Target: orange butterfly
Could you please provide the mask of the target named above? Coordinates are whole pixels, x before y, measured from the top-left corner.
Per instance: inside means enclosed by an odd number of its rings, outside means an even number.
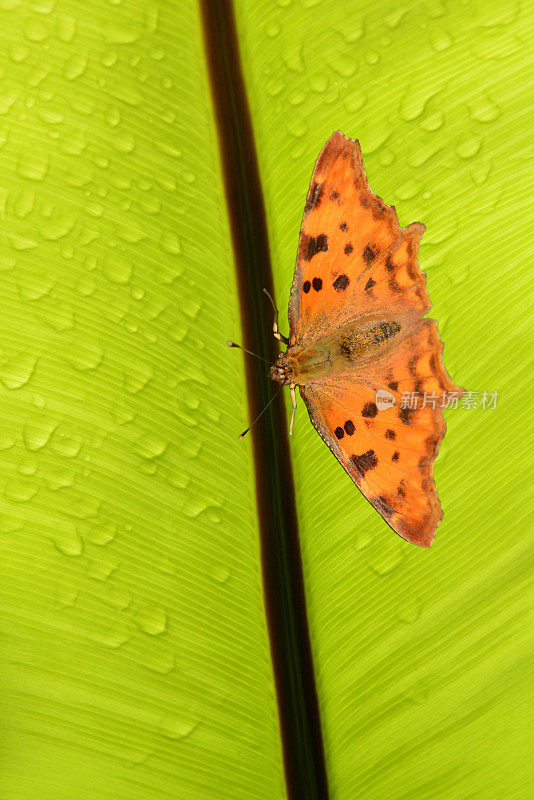
[[[464,390],[453,383],[442,362],[442,345],[435,320],[422,318],[431,307],[423,274],[417,260],[419,241],[426,228],[418,222],[401,229],[395,209],[373,194],[366,179],[359,143],[338,131],[333,134],[316,161],[305,206],[289,307],[290,339],[279,334],[276,316],[273,328],[276,337],[289,346],[269,372],[272,379],[290,387],[293,404],[290,434],[296,406],[294,387],[298,386],[315,428],[369,502],[402,538],[428,548],[443,515],[433,478],[433,464],[446,429],[442,408],[442,397],[461,396]],[[406,393],[414,393],[430,401],[415,409],[406,404]]]

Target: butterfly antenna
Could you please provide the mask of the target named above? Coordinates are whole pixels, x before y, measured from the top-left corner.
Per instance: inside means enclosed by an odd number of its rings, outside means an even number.
[[[256,423],[263,415],[278,395],[283,388],[282,385],[269,401],[262,411],[258,415],[253,421],[249,427],[238,436],[238,440],[242,440],[245,436]]]
[[[279,312],[273,299],[267,289],[263,288],[263,291],[269,299],[272,305],[274,311],[273,332],[274,336],[277,340],[282,341],[285,345],[289,344],[289,340],[279,332],[278,325],[278,316]]]
[[[229,347],[237,348],[258,359],[263,361],[271,366],[271,362],[270,362],[257,354],[230,340],[228,340],[226,344]]]

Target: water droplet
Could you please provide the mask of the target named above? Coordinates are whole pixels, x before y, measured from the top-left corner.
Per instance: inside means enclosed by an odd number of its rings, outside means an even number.
[[[120,624],[115,626],[111,626],[94,631],[89,632],[89,638],[96,643],[112,649],[118,649],[126,643],[130,639],[130,634],[126,624]],[[134,762],[141,763],[148,756],[145,754],[140,755]],[[135,759],[129,759],[133,761]]]
[[[177,471],[169,475],[167,479],[170,485],[174,487],[179,489],[184,490],[188,487],[191,481],[190,476],[186,473],[182,471]]]
[[[4,488],[4,495],[6,499],[15,502],[26,502],[33,498],[39,491],[39,486],[33,481],[22,479],[14,479],[9,479]]]
[[[122,117],[121,113],[119,108],[115,106],[110,106],[107,110],[105,114],[105,119],[107,124],[111,127],[115,127],[120,124]]]
[[[394,162],[395,158],[395,154],[388,148],[384,148],[379,151],[378,158],[380,164],[385,167],[390,166]]]
[[[42,108],[37,111],[38,117],[44,122],[49,124],[56,125],[60,123],[65,119],[62,113],[56,110],[48,108]]]
[[[353,56],[347,56],[337,51],[336,51],[327,58],[327,63],[336,74],[343,78],[350,78],[355,74],[357,67],[357,59]]]
[[[198,725],[198,723],[182,718],[166,715],[162,719],[159,723],[158,728],[159,733],[166,737],[174,740],[184,738],[191,734]]]
[[[459,158],[466,160],[476,155],[480,149],[481,145],[481,139],[475,136],[468,136],[461,141],[457,146],[455,151]]]
[[[485,182],[488,178],[492,168],[491,162],[485,163],[478,161],[476,165],[471,168],[470,172],[472,179],[475,184],[479,185]]]
[[[73,228],[75,223],[72,219],[65,217],[56,217],[56,218],[39,227],[39,232],[43,239],[51,241],[56,241],[66,236]]]
[[[101,62],[104,66],[109,67],[113,66],[117,63],[118,57],[117,53],[112,50],[104,52],[101,58]]]
[[[132,421],[135,417],[135,413],[125,404],[120,402],[115,402],[112,407],[111,412],[114,421],[119,425]]]
[[[160,674],[168,674],[175,668],[175,657],[173,652],[165,648],[160,647],[157,649],[153,646],[149,651],[145,650],[143,653],[143,663],[145,667]]]
[[[391,543],[388,545],[385,544],[380,547],[375,547],[370,553],[369,565],[372,571],[379,576],[386,576],[392,573],[405,560],[405,552],[401,545]]]
[[[373,543],[374,539],[374,535],[369,531],[364,530],[356,532],[354,539],[354,546],[357,551],[361,551],[365,549]]]
[[[400,104],[399,113],[400,117],[405,121],[411,121],[421,116],[428,101],[436,94],[438,90],[429,86],[425,81],[418,84],[414,84],[408,87]]]
[[[96,369],[102,361],[104,356],[104,351],[98,340],[87,335],[79,337],[71,342],[70,346],[65,352],[65,360],[75,368],[80,371],[84,371]]]
[[[160,247],[164,252],[175,255],[182,253],[180,242],[177,236],[173,233],[167,232],[162,235],[160,241]]]
[[[312,90],[318,93],[323,93],[327,90],[329,83],[328,78],[321,74],[311,79],[310,83]]]
[[[17,509],[17,514],[12,514],[4,511],[0,511],[0,530],[3,534],[8,533],[13,533],[23,529],[26,523],[26,519],[22,512],[22,509]]]
[[[81,555],[83,551],[83,541],[76,531],[73,524],[70,521],[62,519],[56,519],[53,524],[51,539],[56,549],[62,554],[71,557],[75,557]]]
[[[15,43],[10,47],[9,52],[10,57],[15,63],[19,63],[23,61],[29,54],[30,50],[27,46],[23,44]]]
[[[153,437],[146,435],[139,438],[135,444],[134,448],[136,453],[142,458],[148,460],[160,457],[164,453],[167,448],[167,443]]]
[[[22,353],[17,356],[4,362],[0,367],[0,380],[6,388],[11,389],[19,388],[29,382],[34,372],[37,361],[37,357],[29,354]]]
[[[50,446],[53,451],[58,454],[70,458],[74,458],[79,454],[82,444],[82,439],[78,436],[62,430],[58,426],[55,429],[50,440]],[[87,498],[87,502],[91,502],[91,498]]]
[[[56,590],[55,601],[56,608],[60,609],[73,607],[79,594],[76,591],[62,588],[59,588]]]
[[[427,131],[433,131],[437,130],[443,126],[444,120],[444,116],[442,112],[438,111],[430,114],[421,120],[419,124],[421,128]]]
[[[35,181],[42,181],[45,177],[48,171],[49,165],[49,155],[41,151],[29,151],[26,149],[23,155],[19,157],[17,165],[18,174],[22,177]]]
[[[86,68],[88,60],[87,52],[76,52],[66,61],[63,70],[64,77],[68,80],[73,80],[82,75]]]
[[[74,471],[64,468],[54,467],[48,463],[45,468],[46,472],[43,476],[47,487],[51,491],[56,491],[70,487],[74,485],[76,475]]]
[[[84,537],[86,541],[99,546],[104,546],[111,542],[116,538],[117,532],[117,524],[111,521],[104,523],[95,523],[91,524],[88,530],[84,532]]]
[[[344,97],[343,103],[346,110],[350,113],[354,113],[363,107],[367,100],[367,97],[362,88],[358,86]]]
[[[214,580],[218,583],[225,583],[229,579],[231,572],[229,568],[225,565],[220,565],[212,568],[211,573]]]
[[[389,28],[393,29],[398,27],[403,18],[406,14],[408,9],[404,7],[400,7],[388,13],[386,13],[383,17],[385,23]]]
[[[150,33],[154,33],[158,30],[159,16],[159,9],[154,7],[147,7],[144,11],[144,26],[146,31]]]
[[[422,601],[416,597],[403,599],[397,609],[397,617],[403,622],[408,623],[412,623],[416,621],[420,615],[423,608]]]
[[[142,607],[137,613],[134,618],[139,628],[150,635],[156,636],[165,633],[167,625],[167,612],[163,606],[153,606],[151,607]]]
[[[139,364],[135,368],[131,367],[124,371],[124,387],[125,391],[131,394],[135,394],[142,390],[153,377],[153,372],[150,367]]]
[[[14,437],[6,431],[0,431],[0,450],[6,450],[11,448],[16,442],[16,438]]]
[[[403,184],[402,184],[396,188],[395,193],[396,198],[402,200],[406,200],[410,199],[414,197],[420,192],[422,188],[422,184],[415,179],[410,179]]]
[[[303,120],[296,119],[289,123],[287,126],[288,133],[292,136],[297,138],[301,138],[306,135],[308,131],[308,127],[307,123]]]
[[[130,281],[132,274],[132,267],[131,263],[125,260],[124,261],[118,260],[112,260],[105,263],[102,270],[104,276],[113,283],[122,284],[126,284]]]
[[[57,16],[56,25],[56,35],[59,40],[67,43],[72,41],[76,33],[76,18],[66,15]]]
[[[35,474],[37,470],[38,466],[38,462],[35,458],[25,457],[19,462],[17,470],[21,474],[30,476]]]
[[[96,289],[96,280],[90,275],[86,275],[88,276],[84,276],[77,281],[75,288],[76,292],[82,296],[91,296]]]
[[[41,420],[25,421],[23,428],[23,439],[26,449],[31,452],[44,447],[49,440],[56,426],[57,425],[48,419]]]
[[[270,38],[274,38],[279,34],[281,30],[281,25],[277,22],[272,22],[267,24],[265,29],[267,34]]]
[[[51,70],[48,68],[35,67],[30,73],[27,80],[28,85],[33,88],[39,86],[42,81],[50,74]]]
[[[118,564],[110,561],[98,560],[90,560],[87,565],[86,570],[86,575],[91,578],[104,582],[108,580],[112,573],[118,569]]]
[[[448,32],[444,30],[432,29],[430,37],[432,47],[435,51],[439,52],[443,51],[447,49],[451,46],[453,42],[452,38]]]
[[[499,106],[486,94],[481,94],[469,103],[470,115],[474,121],[483,122],[489,122],[493,121],[499,117],[501,113]]]
[[[110,140],[112,147],[116,150],[121,153],[129,153],[133,151],[135,147],[135,141],[134,137],[129,133],[125,132],[123,133],[114,135]]]
[[[104,28],[102,32],[104,40],[107,44],[130,44],[137,41],[139,33],[131,28],[124,26],[109,24],[104,26]]]

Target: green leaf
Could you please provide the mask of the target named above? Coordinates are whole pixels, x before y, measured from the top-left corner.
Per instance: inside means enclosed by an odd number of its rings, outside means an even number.
[[[83,4],[68,0],[0,0],[1,81],[0,92],[0,599],[3,796],[12,800],[177,798],[274,800],[287,795],[275,677],[264,598],[253,449],[236,435],[249,424],[243,358],[224,346],[228,338],[241,341],[241,313],[221,159],[199,8],[193,0]],[[299,406],[291,451],[310,640],[331,800],[529,797],[527,621],[532,598],[526,536],[532,509],[524,464],[529,402],[527,297],[532,223],[525,211],[530,173],[527,151],[532,115],[526,93],[526,12],[510,1],[443,5],[439,0],[400,8],[387,0],[356,2],[240,0],[235,5],[239,45],[263,190],[277,302],[284,309],[291,282],[300,220],[314,160],[334,128],[360,140],[370,185],[397,209],[402,226],[419,219],[427,226],[420,253],[452,377],[473,392],[500,392],[496,408],[452,409],[435,472],[445,514],[432,549],[426,552],[396,538],[331,457]]]

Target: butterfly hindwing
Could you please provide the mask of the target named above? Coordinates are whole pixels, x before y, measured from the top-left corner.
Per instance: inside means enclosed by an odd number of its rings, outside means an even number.
[[[462,390],[453,384],[444,368],[441,356],[442,347],[434,320],[422,320],[416,330],[397,347],[360,377],[349,373],[331,375],[323,380],[301,388],[312,422],[326,443],[365,496],[388,523],[400,536],[416,544],[427,547],[431,545],[438,524],[443,516],[433,477],[433,464],[446,429],[442,407],[453,391],[460,395]],[[396,403],[383,411],[378,409],[376,401],[377,389],[393,394]],[[416,408],[403,403],[403,397],[414,394]]]

